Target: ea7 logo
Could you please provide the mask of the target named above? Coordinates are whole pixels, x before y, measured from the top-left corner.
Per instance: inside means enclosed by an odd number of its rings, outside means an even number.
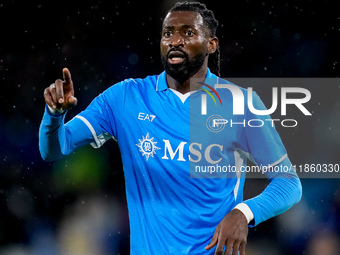
[[[141,112],[139,112],[138,117],[139,120],[143,120],[143,121],[147,120],[148,121],[153,122],[153,121],[156,117],[156,115],[148,114]]]
[[[281,87],[281,115],[284,116],[286,115],[286,109],[288,104],[292,104],[296,106],[304,115],[313,115],[302,105],[307,102],[311,99],[311,95],[310,91],[304,88],[294,87]],[[233,115],[244,115],[245,102],[244,95],[242,91],[239,87],[232,84],[215,84],[215,89],[227,89],[231,92],[233,100]],[[254,108],[253,101],[253,91],[251,86],[247,90],[248,99],[247,101],[247,105],[249,109],[253,114],[260,115],[269,115],[273,113],[277,109],[278,103],[278,88],[273,86],[272,93],[272,105],[269,109],[265,110],[259,110]],[[201,114],[206,116],[207,112],[207,103],[206,94],[202,94],[201,99]],[[287,98],[288,93],[299,93],[305,96],[302,98]]]

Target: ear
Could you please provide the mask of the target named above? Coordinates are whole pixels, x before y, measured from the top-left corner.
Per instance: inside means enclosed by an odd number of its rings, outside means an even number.
[[[209,54],[213,54],[218,48],[219,42],[217,37],[210,37],[208,43],[208,52]]]

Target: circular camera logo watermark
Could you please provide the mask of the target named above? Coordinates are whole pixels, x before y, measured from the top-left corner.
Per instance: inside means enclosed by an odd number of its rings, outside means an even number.
[[[227,121],[220,116],[218,115],[212,115],[207,119],[206,124],[207,128],[212,132],[218,133],[224,129],[227,122]]]

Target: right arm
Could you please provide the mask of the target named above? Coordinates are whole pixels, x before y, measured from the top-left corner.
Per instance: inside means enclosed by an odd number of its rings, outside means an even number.
[[[47,88],[45,89],[44,94],[46,105],[45,112],[39,130],[39,148],[43,159],[47,161],[51,161],[59,159],[67,155],[76,149],[93,141],[93,137],[91,132],[81,120],[76,118],[73,119],[66,124],[64,124],[64,120],[66,112],[77,104],[77,100],[74,96],[73,81],[72,83],[71,75],[68,69],[64,67],[63,72],[64,80],[57,80]]]

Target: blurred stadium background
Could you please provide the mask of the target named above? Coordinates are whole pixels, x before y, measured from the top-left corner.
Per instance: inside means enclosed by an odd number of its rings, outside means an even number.
[[[1,0],[0,5],[0,208],[0,255],[88,255],[129,254],[129,229],[122,169],[117,143],[108,141],[102,149],[95,150],[88,146],[55,163],[47,163],[41,159],[38,149],[38,129],[44,109],[43,90],[61,75],[62,68],[67,66],[71,70],[79,105],[67,114],[68,120],[87,106],[93,98],[109,86],[126,78],[144,77],[162,72],[162,67],[159,56],[159,44],[162,19],[168,10],[176,1],[19,1]],[[340,72],[340,18],[337,1],[325,0],[279,1],[268,0],[258,1],[245,0],[221,2],[222,1],[204,1],[214,12],[220,23],[219,35],[221,50],[221,76],[227,77],[338,77]],[[303,197],[300,203],[284,214],[268,221],[250,230],[247,255],[302,255],[340,255],[340,178],[302,178]],[[309,107],[319,112],[318,117],[312,117],[305,123],[303,119],[298,127],[293,129],[278,128],[290,156],[294,164],[314,163],[339,163],[340,142],[340,87],[320,88],[313,94]],[[263,179],[250,179],[246,181],[245,198],[253,196],[260,192],[268,182]],[[267,93],[258,88],[257,93],[266,101]]]

